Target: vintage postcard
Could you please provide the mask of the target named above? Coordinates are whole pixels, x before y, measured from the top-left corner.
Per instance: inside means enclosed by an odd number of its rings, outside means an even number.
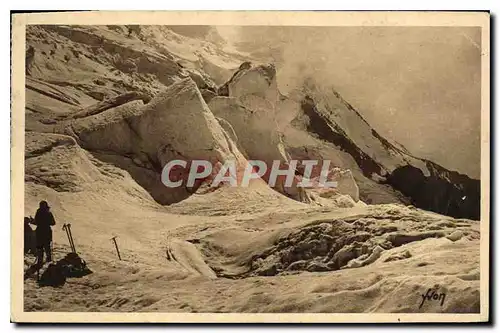
[[[12,14],[12,322],[111,322],[218,323],[483,322],[489,320],[490,98],[490,15],[484,12],[75,12]]]

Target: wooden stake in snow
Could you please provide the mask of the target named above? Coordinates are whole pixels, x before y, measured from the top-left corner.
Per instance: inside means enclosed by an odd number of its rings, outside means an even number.
[[[117,243],[116,238],[118,237],[116,236],[112,237],[111,240],[113,240],[117,253],[119,260],[122,260],[121,257]]]

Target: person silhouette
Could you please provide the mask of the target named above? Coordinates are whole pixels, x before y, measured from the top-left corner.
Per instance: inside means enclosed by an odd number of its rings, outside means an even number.
[[[36,255],[36,244],[35,231],[31,228],[30,224],[34,222],[32,217],[25,217],[24,220],[24,253],[27,254],[31,254]]]
[[[47,202],[45,201],[41,201],[32,224],[36,225],[37,227],[35,231],[36,239],[37,264],[42,266],[44,254],[44,251],[47,257],[47,263],[52,261],[51,245],[52,239],[52,231],[51,226],[54,226],[56,223],[53,215]]]

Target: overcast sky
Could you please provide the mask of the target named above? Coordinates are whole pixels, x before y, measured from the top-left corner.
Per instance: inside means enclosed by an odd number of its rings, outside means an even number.
[[[480,163],[480,29],[465,27],[290,27],[247,27],[243,29],[226,29],[222,31],[226,36],[244,42],[255,41],[261,52],[267,50],[278,64],[280,85],[282,90],[287,90],[300,76],[313,75],[318,82],[332,85],[353,105],[380,134],[407,147],[414,155],[430,159],[449,168],[479,179]]]

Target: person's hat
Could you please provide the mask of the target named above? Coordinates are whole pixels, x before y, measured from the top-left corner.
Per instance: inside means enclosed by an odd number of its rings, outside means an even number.
[[[47,202],[47,201],[44,200],[40,202],[39,205],[40,208],[50,208]]]

